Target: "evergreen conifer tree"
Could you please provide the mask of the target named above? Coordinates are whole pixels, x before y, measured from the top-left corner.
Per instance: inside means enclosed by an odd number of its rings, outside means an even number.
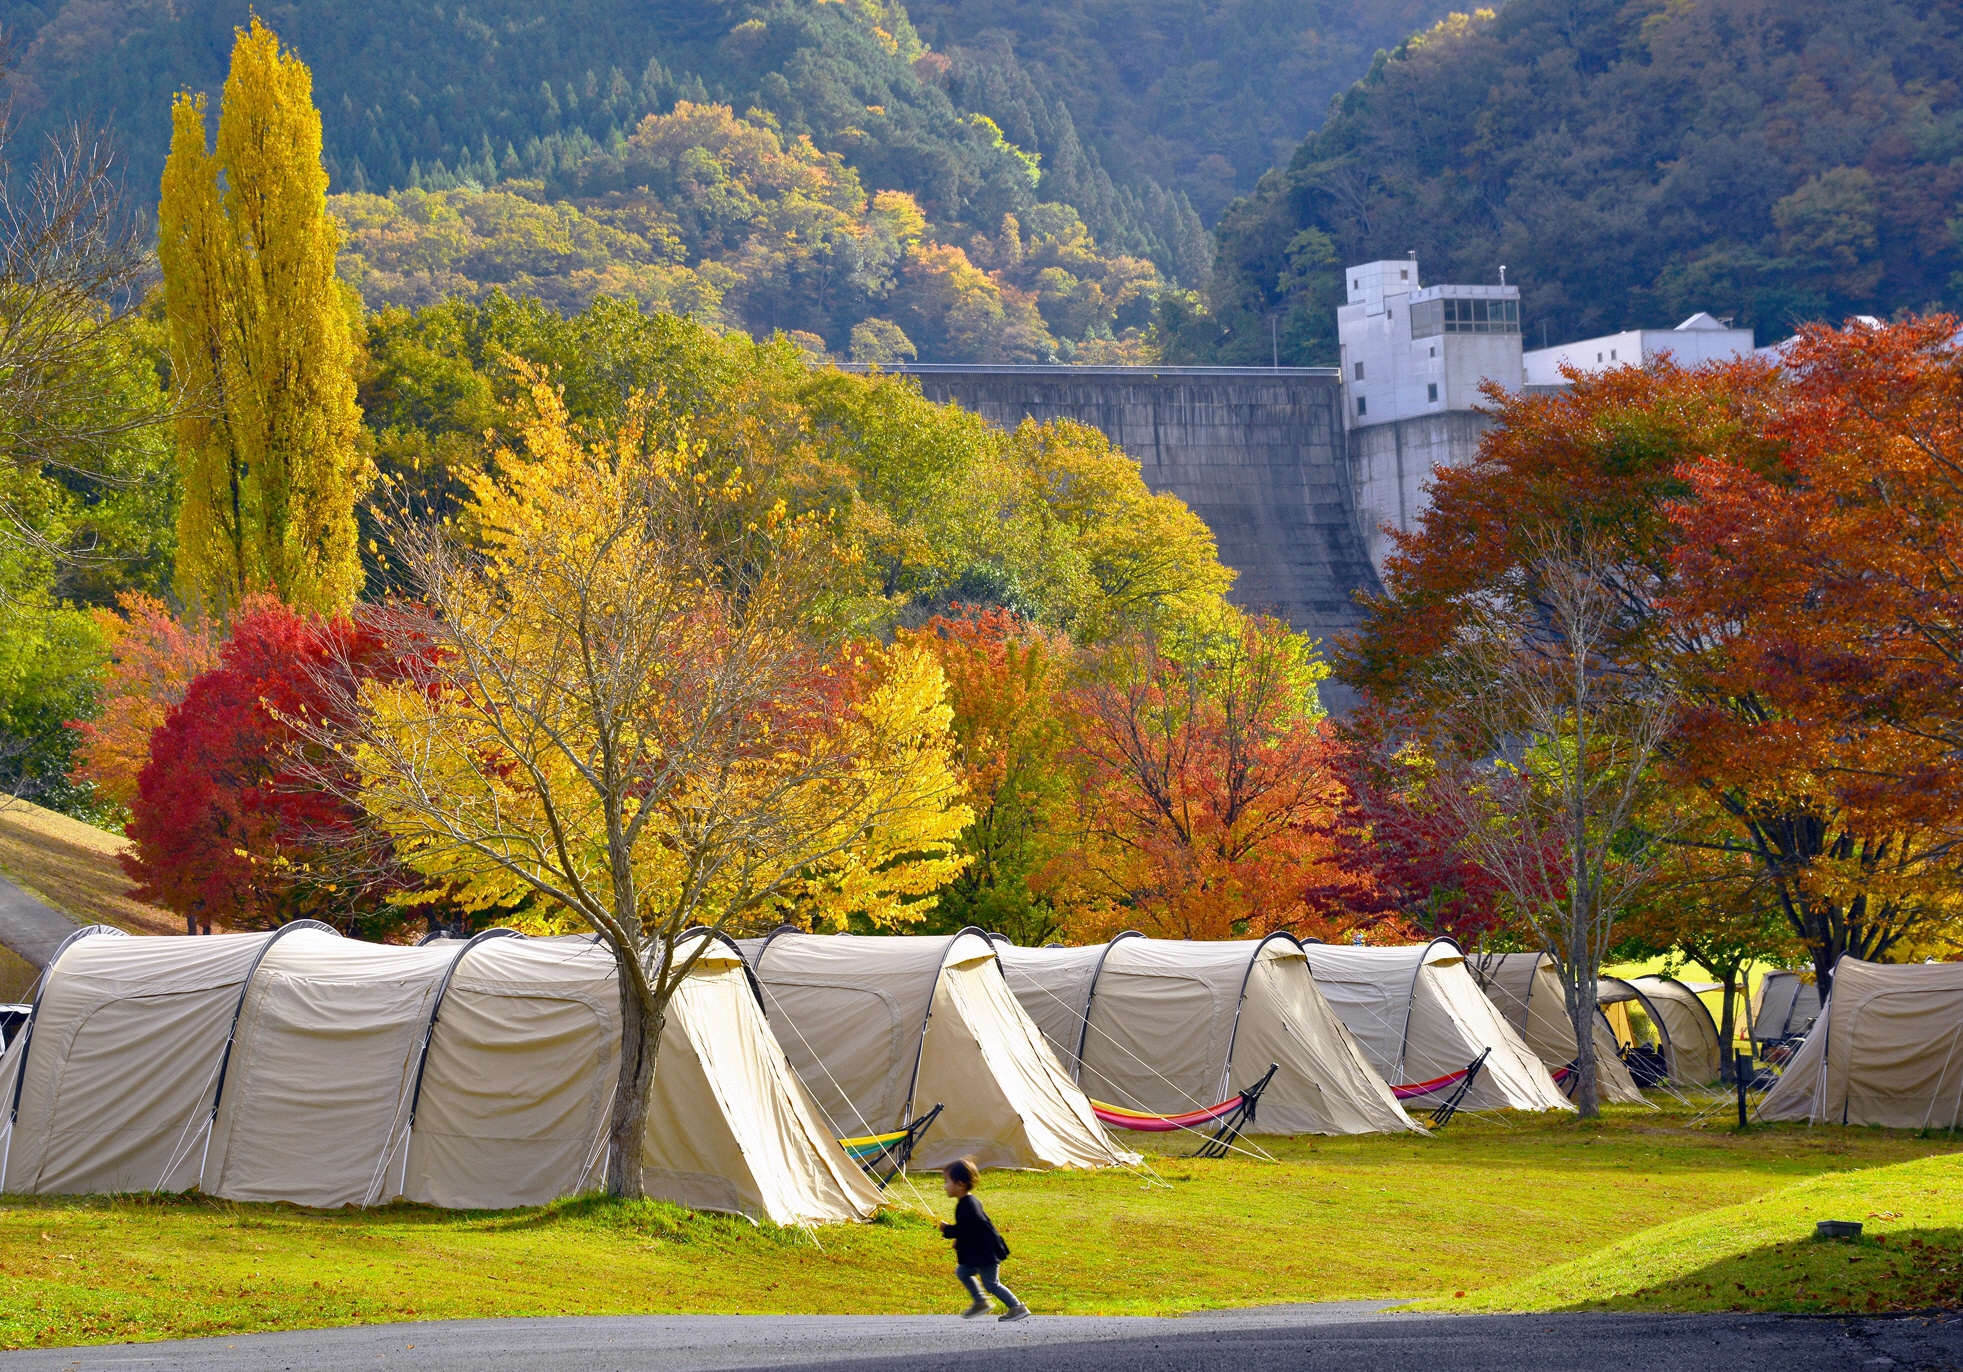
[[[207,147],[204,96],[180,92],[173,105],[173,142],[162,180],[159,241],[175,378],[191,399],[177,424],[182,481],[176,585],[187,604],[228,619],[249,594],[270,591],[295,608],[334,613],[349,607],[362,581],[353,508],[369,469],[356,444],[361,425],[353,373],[356,344],[346,296],[334,273],[339,234],[326,213],[321,124],[308,68],[255,16],[249,30],[238,30],[222,101],[215,152]]]

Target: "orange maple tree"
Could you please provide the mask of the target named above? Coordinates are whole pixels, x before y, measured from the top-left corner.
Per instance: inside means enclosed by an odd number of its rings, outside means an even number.
[[[1100,651],[1071,699],[1072,758],[1079,770],[1082,847],[1052,865],[1049,883],[1072,912],[1072,934],[1092,939],[1129,926],[1161,937],[1211,939],[1255,936],[1279,930],[1328,938],[1343,936],[1360,920],[1349,911],[1361,877],[1338,862],[1343,784],[1331,763],[1335,745],[1315,697],[1316,668],[1304,639],[1276,620],[1230,613],[1216,625],[1128,634]]]
[[[1054,858],[1072,846],[1071,779],[1062,757],[1071,735],[1060,710],[1074,651],[1068,639],[1005,610],[955,606],[955,615],[935,617],[919,630],[901,630],[901,642],[933,652],[945,675],[965,802],[975,813],[959,844],[969,863],[940,894],[932,922],[943,929],[975,924],[1004,933],[1017,943],[1040,945],[1060,930],[1063,917],[1054,904],[1031,884]]]
[[[193,680],[218,663],[218,638],[208,624],[186,622],[175,617],[160,599],[137,592],[124,592],[118,599],[119,613],[101,609],[94,613],[110,653],[98,716],[73,726],[80,736],[72,780],[93,783],[99,793],[127,810],[136,803],[139,775],[149,760],[151,737],[173,707],[183,700]]]

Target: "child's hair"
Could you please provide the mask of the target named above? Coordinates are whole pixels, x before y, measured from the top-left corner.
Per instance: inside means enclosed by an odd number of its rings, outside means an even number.
[[[963,1157],[947,1164],[944,1168],[944,1173],[948,1180],[971,1191],[979,1184],[979,1167],[971,1157]]]

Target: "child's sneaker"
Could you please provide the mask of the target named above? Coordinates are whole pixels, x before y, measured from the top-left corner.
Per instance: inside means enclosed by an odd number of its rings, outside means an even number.
[[[987,1315],[991,1309],[989,1302],[982,1298],[976,1298],[969,1308],[962,1312],[962,1318],[971,1319]]]
[[[1025,1305],[1019,1303],[1004,1314],[999,1317],[999,1322],[1017,1322],[1027,1318],[1031,1313]]]

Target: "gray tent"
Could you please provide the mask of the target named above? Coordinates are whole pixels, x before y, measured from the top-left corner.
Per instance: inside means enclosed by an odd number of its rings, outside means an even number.
[[[1748,1011],[1749,1036],[1755,1045],[1762,1046],[1802,1038],[1810,1030],[1820,1011],[1818,983],[1796,971],[1779,969],[1765,974],[1749,1004]]]
[[[1632,1004],[1639,1005],[1658,1033],[1669,1081],[1681,1086],[1702,1086],[1718,1080],[1721,1073],[1723,1046],[1717,1026],[1706,1005],[1691,985],[1650,975],[1626,979],[1603,977],[1597,982],[1597,996],[1620,1040],[1634,1042],[1627,1013],[1617,1013]]]
[[[1469,1109],[1572,1109],[1540,1061],[1482,992],[1466,968],[1464,954],[1451,939],[1434,939],[1430,943],[1392,947],[1310,943],[1305,947],[1317,986],[1348,1028],[1375,1070],[1391,1084],[1399,1099],[1428,1103],[1451,1096],[1477,1063],[1481,1064],[1463,1103]]]
[[[1963,1124],[1963,963],[1883,965],[1843,956],[1835,966],[1830,997],[1806,1038],[1759,1107],[1758,1118],[1953,1130]]]
[[[1128,1109],[1169,1115],[1207,1108],[1256,1081],[1274,1064],[1278,1072],[1261,1095],[1251,1132],[1340,1134],[1407,1131],[1416,1128],[1317,989],[1301,945],[1287,933],[1246,941],[1170,941],[1126,933],[1106,944],[1033,949],[1001,944],[997,948],[1010,986],[1064,1064],[1091,1097]]]
[[[929,1168],[968,1155],[986,1167],[1099,1167],[1136,1160],[1113,1144],[1083,1093],[1064,1072],[1004,980],[995,947],[982,931],[970,929],[948,937],[818,935],[783,928],[765,939],[743,941],[779,1043],[839,1137],[866,1137],[906,1128],[939,1104],[943,1110],[923,1132],[912,1161]]]

